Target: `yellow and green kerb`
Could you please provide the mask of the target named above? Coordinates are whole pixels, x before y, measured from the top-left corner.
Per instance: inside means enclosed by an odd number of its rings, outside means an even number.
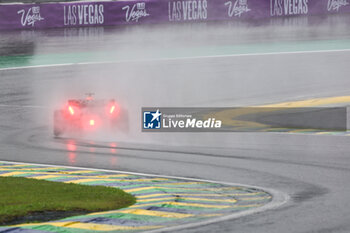
[[[260,207],[271,202],[272,196],[268,193],[259,189],[240,186],[230,186],[207,182],[193,181],[126,174],[83,169],[83,170],[64,167],[41,166],[22,164],[0,163],[0,177],[16,176],[60,182],[73,183],[88,185],[99,185],[119,188],[133,195],[137,198],[136,204],[123,209],[111,211],[92,213],[85,215],[71,217],[59,220],[42,223],[32,223],[0,227],[0,232],[24,232],[35,233],[52,232],[56,233],[61,232],[81,233],[86,232],[113,232],[144,231],[164,228],[202,221]]]

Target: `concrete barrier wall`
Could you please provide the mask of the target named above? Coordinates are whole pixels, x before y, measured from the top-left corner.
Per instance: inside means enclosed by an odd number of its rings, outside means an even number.
[[[24,4],[0,4],[0,29],[14,29],[31,28],[36,29],[53,28],[95,26],[103,25],[105,26],[127,24],[158,23],[168,23],[194,21],[208,21],[237,20],[241,19],[248,20],[256,19],[255,20],[278,17],[293,16],[338,14],[350,12],[349,0],[186,0],[148,0],[144,1],[73,2]]]

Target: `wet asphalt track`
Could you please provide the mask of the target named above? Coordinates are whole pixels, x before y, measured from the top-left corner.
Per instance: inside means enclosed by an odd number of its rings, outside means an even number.
[[[350,93],[349,63],[350,52],[344,52],[293,54],[177,60],[154,62],[122,63],[107,65],[68,66],[0,71],[0,160],[78,166],[190,177],[254,185],[279,190],[290,195],[291,200],[281,208],[238,219],[181,231],[188,232],[350,232],[350,182],[350,137],[325,135],[269,133],[165,134],[140,134],[140,106],[231,106],[268,103],[316,97],[346,95]],[[50,125],[52,111],[65,96],[81,94],[93,87],[95,92],[117,97],[129,110],[131,124],[129,133],[88,135],[82,139],[74,135],[58,139],[52,137]],[[19,50],[7,49],[19,34],[11,33],[2,38],[2,53],[32,54],[27,62],[36,54],[78,52],[87,47],[92,51],[126,46],[130,41],[111,30],[91,34],[86,30],[84,36],[64,36],[72,32],[53,31],[36,33],[24,32],[26,40],[18,39],[24,46]],[[277,30],[269,31],[278,38],[295,43],[300,40],[350,39],[349,29],[339,28],[312,30],[292,23],[293,31]],[[192,34],[188,43],[194,46],[199,43],[202,49],[208,44],[223,43],[267,43],[273,39],[258,28],[240,32],[238,37],[232,32],[232,26],[228,26],[217,36],[213,36],[206,41],[198,42],[200,36]],[[176,41],[183,39],[188,28],[197,32],[207,29],[207,25],[186,25]],[[138,56],[144,55],[138,40],[134,40],[136,50],[129,49]],[[148,35],[142,39],[152,43],[152,36]],[[169,46],[165,43],[161,45],[164,50]],[[126,34],[135,32],[123,29]],[[100,42],[93,48],[94,42]],[[22,45],[13,45],[18,49]]]

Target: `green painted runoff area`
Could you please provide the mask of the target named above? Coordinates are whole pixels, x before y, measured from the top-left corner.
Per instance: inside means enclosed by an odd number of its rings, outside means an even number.
[[[350,49],[350,40],[317,40],[315,41],[301,41],[266,43],[252,44],[252,43],[229,45],[201,46],[188,48],[184,47],[176,47],[168,49],[145,48],[141,50],[143,55],[141,59],[138,53],[127,55],[127,51],[121,52],[119,55],[118,51],[100,51],[78,52],[74,53],[70,52],[65,52],[53,54],[15,55],[17,56],[0,56],[0,68],[6,68],[32,66],[38,66],[82,63],[115,62],[136,61],[142,59],[146,60],[169,59],[177,59],[195,57],[218,56],[257,54],[282,53],[295,52],[327,51],[332,50],[340,51]]]
[[[91,186],[32,179],[19,177],[0,177],[0,225],[5,225],[13,221],[18,220],[28,215],[49,212],[69,212],[68,215],[74,215],[91,212],[113,210],[123,208],[134,204],[136,201],[135,197],[119,189],[110,187],[100,186]],[[63,218],[61,214],[59,218]]]

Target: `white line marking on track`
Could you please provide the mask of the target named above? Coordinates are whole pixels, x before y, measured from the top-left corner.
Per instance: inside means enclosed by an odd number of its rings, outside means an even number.
[[[129,63],[150,62],[174,61],[181,60],[207,59],[238,57],[251,56],[268,56],[279,55],[302,54],[325,53],[349,52],[350,52],[350,49],[341,49],[337,50],[326,50],[304,51],[282,52],[257,53],[246,53],[238,54],[220,55],[198,56],[186,57],[168,58],[146,59],[125,60],[119,61],[111,61],[89,62],[68,63],[56,64],[38,65],[30,66],[12,67],[4,68],[0,68],[0,71],[18,70],[23,69],[47,68],[60,66],[87,65],[111,64]]]
[[[0,107],[4,107],[15,108],[49,108],[45,106],[41,106],[37,105],[39,106],[33,105],[1,105],[0,103]]]
[[[183,229],[198,227],[215,223],[238,218],[253,214],[259,213],[268,210],[277,208],[285,204],[289,201],[290,197],[286,194],[282,192],[272,189],[255,186],[246,185],[237,183],[225,182],[202,179],[182,177],[176,176],[171,176],[151,174],[132,172],[128,172],[116,170],[100,169],[93,168],[79,167],[59,165],[44,164],[30,163],[20,162],[0,161],[0,163],[11,164],[15,164],[30,165],[47,167],[50,166],[81,170],[88,170],[105,172],[129,174],[134,175],[175,179],[204,182],[220,184],[231,186],[239,186],[251,188],[255,188],[266,192],[272,195],[272,201],[267,204],[260,207],[239,212],[220,217],[216,217],[208,220],[185,224],[178,226],[167,227],[155,230],[145,231],[147,233],[154,233],[170,231],[177,231]]]

